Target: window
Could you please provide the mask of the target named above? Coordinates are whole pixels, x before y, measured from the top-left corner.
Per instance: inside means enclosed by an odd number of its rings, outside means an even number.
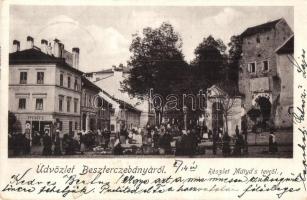
[[[78,108],[77,110],[78,104],[78,99],[74,99],[74,112],[77,113],[77,112]]]
[[[250,73],[255,73],[256,71],[256,64],[254,63],[249,63],[248,65],[248,69]]]
[[[260,43],[260,37],[261,36],[257,35],[256,40],[257,43]]]
[[[61,121],[59,121],[59,130],[61,130],[62,132],[63,126],[63,122]]]
[[[63,86],[63,74],[61,72],[60,77],[60,86]]]
[[[67,80],[67,87],[70,88],[71,86],[71,77],[68,77]]]
[[[70,106],[71,98],[67,98],[67,112],[70,112]]]
[[[25,109],[26,107],[26,99],[25,98],[21,98],[20,100],[19,98],[19,109]]]
[[[78,128],[78,122],[75,122],[75,130],[79,129]]]
[[[74,86],[74,90],[78,90],[78,81],[76,77],[75,79]]]
[[[63,111],[63,96],[59,96],[59,110],[60,112]]]
[[[43,110],[43,99],[36,99],[36,110]]]
[[[26,84],[27,82],[27,72],[20,72],[20,84]]]
[[[266,60],[267,61],[263,61],[263,71],[268,71],[269,69],[269,62]]]
[[[37,84],[44,84],[44,72],[37,72]]]
[[[89,95],[88,97],[88,101],[87,106],[90,107],[91,106],[91,102],[92,96]]]

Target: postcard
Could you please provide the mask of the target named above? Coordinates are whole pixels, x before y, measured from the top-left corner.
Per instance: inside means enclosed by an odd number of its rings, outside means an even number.
[[[305,104],[307,97],[306,71],[307,29],[306,1],[239,1],[235,2],[221,1],[82,1],[13,1],[3,0],[1,4],[0,44],[1,48],[1,94],[0,137],[1,161],[0,199],[158,199],[307,199],[306,184],[307,164]]]

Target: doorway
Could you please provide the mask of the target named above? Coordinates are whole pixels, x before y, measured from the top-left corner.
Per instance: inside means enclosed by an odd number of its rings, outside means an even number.
[[[272,107],[271,103],[268,98],[264,97],[259,97],[255,100],[259,107],[261,114],[261,124],[262,128],[266,128],[270,119],[271,115],[271,107]]]

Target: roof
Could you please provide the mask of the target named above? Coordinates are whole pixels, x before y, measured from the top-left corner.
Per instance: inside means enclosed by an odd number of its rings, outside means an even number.
[[[143,112],[133,106],[131,104],[124,101],[116,98],[108,93],[106,91],[102,90],[103,93],[111,99],[119,104],[121,108],[123,108],[136,112],[140,113]]]
[[[294,35],[293,35],[289,37],[281,46],[277,48],[275,52],[278,54],[292,54],[294,51]]]
[[[58,65],[80,74],[83,74],[83,72],[75,68],[74,68],[67,63],[66,63],[64,58],[59,58],[52,55],[49,55],[43,52],[36,48],[30,48],[32,49],[27,49],[22,51],[18,51],[9,54],[9,64],[34,64],[51,63],[58,64]]]
[[[113,100],[120,104],[120,107],[126,109],[136,112],[140,113],[142,112],[138,109],[134,107],[130,104],[122,100],[112,97]]]
[[[93,83],[83,76],[81,78],[83,84],[82,86],[90,89],[95,90],[99,92],[103,90],[102,89]]]
[[[102,74],[107,73],[107,74],[110,73],[114,73],[114,71],[122,71],[124,73],[129,73],[130,71],[131,70],[127,67],[122,67],[124,68],[118,68],[112,69],[114,68],[105,69],[97,71],[91,72],[87,72],[86,75],[90,75],[94,73]]]
[[[94,72],[88,72],[91,73],[113,73],[113,71],[110,67],[110,69],[105,69]]]
[[[246,29],[241,35],[241,37],[245,37],[249,36],[262,32],[268,31],[274,28],[277,23],[283,19],[282,18],[272,21],[262,24],[252,27]]]
[[[240,93],[237,84],[235,82],[227,80],[220,82],[211,86],[209,89],[217,88],[215,89],[219,90],[219,95],[224,95],[226,93],[231,97],[243,97],[244,95]]]

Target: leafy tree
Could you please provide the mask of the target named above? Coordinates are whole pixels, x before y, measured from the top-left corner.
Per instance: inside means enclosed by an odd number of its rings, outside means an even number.
[[[149,91],[152,88],[154,92],[159,94],[164,98],[171,93],[179,93],[184,86],[183,82],[185,81],[188,68],[181,50],[182,42],[180,35],[176,33],[172,25],[164,22],[160,27],[154,29],[150,27],[144,28],[142,34],[134,34],[129,51],[133,54],[128,62],[128,66],[130,69],[130,75],[121,83],[122,91],[128,92],[132,96],[142,99],[148,98]]]
[[[205,89],[213,84],[222,80],[225,73],[224,67],[227,61],[227,57],[225,53],[226,47],[221,39],[215,39],[211,35],[206,38],[204,38],[202,42],[198,45],[194,52],[196,57],[191,63],[193,72],[194,80],[196,84],[195,86],[198,90],[200,88]]]
[[[230,38],[230,42],[228,43],[229,49],[229,54],[228,73],[228,78],[233,81],[237,83],[238,81],[239,66],[239,62],[241,58],[242,52],[242,37],[241,39],[240,35],[235,35]]]

